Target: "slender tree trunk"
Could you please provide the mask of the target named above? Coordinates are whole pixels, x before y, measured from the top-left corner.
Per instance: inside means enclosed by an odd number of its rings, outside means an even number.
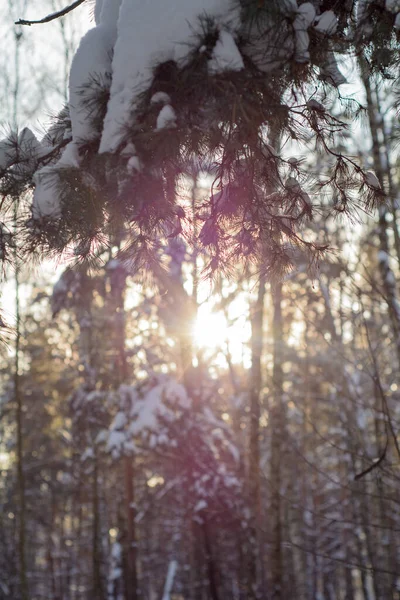
[[[265,276],[260,274],[257,299],[252,308],[251,321],[251,348],[252,362],[249,385],[250,391],[250,424],[249,489],[250,499],[252,510],[252,519],[250,527],[251,547],[249,570],[249,586],[248,593],[255,598],[259,597],[260,591],[259,573],[260,569],[260,547],[261,515],[260,480],[260,417],[261,413],[260,404],[260,395],[262,384],[261,361],[263,346],[263,324],[265,289]]]
[[[29,597],[26,564],[26,511],[25,478],[23,464],[23,401],[20,386],[20,352],[21,330],[20,307],[20,297],[19,280],[20,268],[17,245],[15,245],[14,257],[15,275],[15,311],[16,315],[15,332],[16,330],[15,345],[14,374],[14,395],[16,406],[17,468],[17,474],[18,506],[19,510],[18,533],[19,571],[21,600],[28,600]],[[15,204],[14,216],[15,234],[17,230],[17,209]]]
[[[93,464],[93,491],[92,489],[93,497],[92,501],[93,517],[93,527],[92,531],[93,539],[92,555],[93,565],[93,600],[103,600],[104,596],[103,581],[101,571],[101,552],[100,548],[101,544],[100,517],[99,495],[98,476],[98,457],[95,448],[94,450],[95,454]]]
[[[271,550],[270,565],[272,592],[271,596],[272,600],[284,600],[283,579],[282,546],[282,518],[281,495],[284,424],[283,387],[283,329],[282,306],[282,283],[277,283],[273,291],[273,372],[273,405],[270,418],[271,434],[271,470],[270,474],[271,490],[270,520],[271,524]]]
[[[15,328],[16,332],[15,345],[14,378],[14,391],[16,407],[17,450],[17,488],[19,511],[18,538],[19,570],[21,600],[28,600],[29,596],[26,566],[26,542],[25,538],[26,524],[26,514],[25,481],[23,465],[23,406],[22,397],[20,389],[20,341],[21,337],[19,276],[20,270],[17,242],[14,247],[15,287],[15,305],[16,319]],[[12,116],[12,120],[13,128],[16,129],[17,125],[18,108],[20,77],[20,46],[21,36],[19,31],[15,30],[14,35],[15,46],[14,53],[14,88],[12,92],[13,109]],[[17,229],[18,209],[16,199],[14,199],[14,233],[15,242],[17,239]],[[9,4],[10,14],[12,14],[12,2],[9,0]]]
[[[393,219],[392,226],[394,237],[394,244],[399,264],[400,264],[400,237],[398,225],[396,201],[398,194],[398,189],[394,182],[393,177],[389,151],[390,145],[390,140],[387,132],[386,125],[382,112],[381,107],[378,87],[375,85],[375,92],[377,112],[381,118],[374,120],[380,133],[383,143],[383,147],[382,151],[385,165],[386,165],[386,171],[390,201],[391,212]]]
[[[378,262],[381,275],[382,284],[388,307],[389,316],[393,330],[398,362],[400,365],[400,307],[397,299],[396,284],[396,278],[390,266],[389,259],[390,248],[388,235],[387,208],[385,205],[379,205],[379,241],[380,251],[378,257]],[[383,191],[384,187],[385,172],[380,149],[380,143],[378,129],[378,121],[372,91],[368,69],[368,65],[362,54],[359,58],[361,77],[365,88],[367,100],[367,110],[372,142],[372,153],[374,168]]]
[[[362,484],[357,483],[354,488],[351,498],[351,502],[352,518],[354,522],[363,521],[362,514],[362,503],[357,500],[357,487],[361,487]],[[364,549],[363,542],[360,538],[359,534],[354,535],[357,552],[357,560],[360,566],[365,567]],[[363,600],[372,600],[369,595],[367,574],[364,568],[360,568],[360,574]],[[354,455],[351,455],[351,459],[353,471],[356,472],[356,466],[354,458]],[[364,537],[366,536],[365,531],[363,526]]]
[[[126,529],[125,544],[125,558],[123,562],[126,569],[124,576],[126,591],[126,600],[138,600],[137,547],[135,520],[136,516],[135,493],[135,464],[134,457],[128,455],[123,457],[123,472],[125,495],[124,501],[125,505],[125,525]],[[125,305],[126,273],[122,265],[117,265],[110,273],[111,300],[110,305],[110,310],[113,317],[112,326],[114,334],[114,387],[118,387],[128,379],[128,366],[126,356],[126,328]]]
[[[210,531],[209,524],[206,519],[206,516],[204,516],[204,520],[202,528],[203,530],[205,553],[207,568],[208,575],[209,587],[210,596],[212,600],[221,600],[218,592],[217,571],[217,567],[214,555],[210,537]]]
[[[126,517],[127,519],[127,566],[128,570],[126,582],[127,581],[126,600],[137,600],[138,596],[137,561],[136,535],[135,526],[136,509],[135,508],[134,472],[133,461],[132,457],[125,457],[124,462],[125,486]]]
[[[201,537],[201,527],[199,523],[192,519],[191,520],[191,571],[190,575],[191,579],[191,600],[202,600],[203,596],[203,549],[200,543]]]
[[[53,554],[53,549],[54,543],[52,537],[56,528],[56,516],[57,510],[55,497],[53,489],[51,495],[51,519],[48,540],[47,558],[49,574],[50,581],[51,595],[52,600],[59,600],[59,597],[57,581],[55,570]]]

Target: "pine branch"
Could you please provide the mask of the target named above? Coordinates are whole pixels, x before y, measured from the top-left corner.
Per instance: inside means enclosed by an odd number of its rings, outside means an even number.
[[[21,19],[15,22],[16,25],[26,25],[30,26],[34,24],[42,24],[50,22],[67,14],[82,4],[86,0],[76,0],[72,4],[61,10],[54,13],[48,15],[42,19],[38,20],[27,20]]]

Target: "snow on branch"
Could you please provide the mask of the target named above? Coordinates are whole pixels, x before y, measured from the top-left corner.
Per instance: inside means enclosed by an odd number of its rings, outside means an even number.
[[[321,194],[331,197],[330,208],[335,213],[355,209],[360,191],[366,208],[383,200],[383,193],[351,157],[335,151],[335,143],[348,124],[330,115],[326,100],[329,86],[336,89],[346,81],[336,61],[338,56],[356,48],[356,42],[345,37],[346,24],[358,15],[348,3],[324,12],[322,3],[272,0],[267,3],[249,2],[246,10],[231,0],[175,0],[173,4],[160,0],[145,4],[137,0],[98,0],[95,7],[96,25],[84,35],[72,61],[69,84],[69,100],[59,133],[63,139],[47,144],[55,150],[54,160],[44,160],[40,154],[36,171],[22,181],[26,187],[34,188],[30,245],[64,250],[78,238],[89,249],[106,236],[109,224],[122,218],[128,234],[120,255],[133,270],[157,271],[159,240],[186,235],[191,227],[179,196],[179,186],[195,162],[214,179],[208,198],[204,198],[198,216],[198,241],[210,260],[204,271],[211,273],[235,264],[241,259],[260,262],[267,272],[287,272],[299,247],[313,255],[326,249],[326,243],[317,243],[317,235],[305,241],[303,228],[313,217]],[[318,183],[308,167],[278,151],[280,139],[308,148],[311,137],[322,150],[329,165],[323,179]],[[84,0],[77,0],[66,8],[39,21],[18,21],[23,24],[48,22],[76,8]],[[18,170],[6,164],[3,180],[10,190]],[[391,41],[380,34],[376,42],[389,51],[395,37]],[[385,15],[392,32],[395,15],[387,10]],[[393,62],[399,58],[394,50]]]

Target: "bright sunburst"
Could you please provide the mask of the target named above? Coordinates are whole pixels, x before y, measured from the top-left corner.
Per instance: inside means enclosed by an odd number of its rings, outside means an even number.
[[[213,312],[208,303],[199,306],[197,317],[193,329],[193,335],[196,345],[201,348],[212,348],[223,347],[228,340],[229,328],[226,318],[221,312],[215,313]]]
[[[196,320],[192,332],[195,345],[200,349],[219,351],[225,358],[228,349],[230,357],[234,363],[247,363],[248,346],[247,345],[250,334],[249,323],[247,317],[246,306],[242,299],[242,302],[237,303],[236,310],[230,310],[228,317],[221,311],[214,312],[212,302],[206,301],[199,306]],[[233,305],[231,308],[236,309]]]

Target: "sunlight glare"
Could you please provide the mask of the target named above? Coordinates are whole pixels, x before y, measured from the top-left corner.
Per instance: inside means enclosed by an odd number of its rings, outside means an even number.
[[[194,324],[192,332],[194,343],[199,349],[219,352],[219,358],[215,361],[221,366],[226,366],[227,349],[229,351],[230,357],[233,363],[239,364],[240,363],[247,368],[249,366],[248,343],[250,336],[250,325],[247,318],[247,306],[243,298],[239,298],[240,301],[231,304],[229,312],[229,317],[227,318],[222,311],[216,312],[213,311],[213,303],[207,301],[199,306],[196,320]]]
[[[193,332],[194,341],[199,348],[207,348],[214,349],[222,346],[226,343],[228,334],[228,324],[226,318],[221,312],[217,313],[213,313],[208,304],[204,304],[199,307],[197,317],[194,325]]]

